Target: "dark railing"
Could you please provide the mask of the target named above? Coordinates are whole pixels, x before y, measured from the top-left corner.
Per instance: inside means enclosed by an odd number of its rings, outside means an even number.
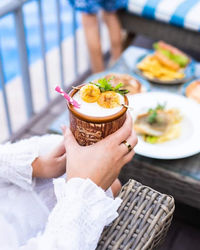
[[[15,23],[16,31],[17,48],[19,56],[19,64],[21,73],[21,77],[23,85],[23,96],[24,96],[27,120],[34,115],[33,96],[30,79],[29,64],[25,31],[25,27],[23,11],[23,5],[32,0],[7,0],[3,5],[1,2],[0,9],[0,18],[4,17],[5,15],[10,14],[14,15],[14,19]],[[46,53],[46,46],[44,34],[44,22],[42,6],[42,0],[35,0],[38,6],[39,26],[39,30],[41,49],[41,54],[43,62],[44,79],[44,83],[46,96],[47,104],[51,101],[49,89],[49,81],[47,72]],[[2,55],[2,50],[0,46],[0,83],[3,99],[4,107],[9,135],[10,137],[13,132],[12,119],[9,111],[8,98],[6,91],[5,84],[4,65]],[[60,64],[60,72],[61,86],[65,89],[64,69],[63,64],[62,37],[61,10],[60,0],[56,0],[56,9],[57,29],[58,41]],[[72,11],[72,31],[73,39],[73,54],[75,78],[79,77],[78,76],[78,64],[77,45],[76,30],[77,24],[76,13],[74,9]]]

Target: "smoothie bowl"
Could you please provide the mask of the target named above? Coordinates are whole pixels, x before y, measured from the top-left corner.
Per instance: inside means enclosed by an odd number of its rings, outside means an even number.
[[[77,87],[70,92],[70,96],[80,104],[80,108],[77,108],[70,104],[68,104],[68,108],[70,112],[70,128],[76,139],[79,144],[83,146],[90,145],[97,142],[118,130],[123,124],[126,118],[126,113],[128,105],[128,98],[124,95],[128,92],[122,88],[122,83],[115,87],[112,87],[108,80],[104,79],[100,79],[95,83],[84,84]]]

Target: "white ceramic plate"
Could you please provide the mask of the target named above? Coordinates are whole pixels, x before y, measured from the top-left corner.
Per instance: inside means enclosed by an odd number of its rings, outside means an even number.
[[[147,111],[149,108],[154,107],[158,104],[162,104],[166,103],[166,108],[175,108],[179,109],[183,118],[181,126],[182,126],[182,132],[180,137],[176,139],[166,142],[159,144],[151,144],[147,143],[139,136],[137,145],[135,148],[135,152],[140,155],[146,156],[151,158],[164,159],[176,159],[183,158],[191,156],[200,152],[200,105],[193,101],[183,96],[162,92],[151,92],[147,93],[137,94],[129,97],[129,105],[134,108],[131,112],[134,121],[136,119],[137,115]]]

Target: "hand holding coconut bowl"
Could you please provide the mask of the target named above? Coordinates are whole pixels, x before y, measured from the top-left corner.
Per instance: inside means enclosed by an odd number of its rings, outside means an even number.
[[[109,80],[104,78],[97,81],[98,82],[93,82],[79,86],[70,92],[70,96],[78,103],[80,104],[80,108],[76,107],[71,104],[67,104],[70,112],[70,126],[71,130],[75,137],[78,143],[83,146],[90,145],[97,142],[118,130],[124,123],[126,118],[126,113],[128,106],[128,100],[125,94],[129,91],[122,89],[121,83],[114,87],[111,84]]]
[[[105,190],[114,182],[115,186],[112,190],[115,196],[117,185],[119,190],[119,180],[115,181],[122,167],[134,157],[134,148],[137,143],[137,138],[133,129],[132,119],[128,111],[128,100],[125,94],[129,91],[122,89],[123,84],[119,84],[114,87],[110,84],[110,81],[104,78],[97,80],[99,81],[81,85],[75,88],[70,92],[69,96],[61,90],[55,89],[59,92],[68,100],[68,106],[70,113],[70,129],[64,131],[67,156],[67,168],[77,169],[78,176],[76,177],[85,178],[89,178]],[[68,174],[68,178],[75,177],[69,173]]]

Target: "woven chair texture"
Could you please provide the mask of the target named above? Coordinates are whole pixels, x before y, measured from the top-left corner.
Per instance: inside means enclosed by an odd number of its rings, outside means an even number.
[[[118,211],[119,215],[111,225],[105,228],[102,234],[98,245],[96,250],[114,249],[112,250],[121,249],[125,250],[132,249],[139,250],[154,249],[158,247],[163,241],[166,235],[172,220],[174,209],[174,201],[173,197],[160,193],[156,191],[133,180],[129,180],[127,184],[123,186],[122,190],[119,196],[123,201]]]
[[[187,173],[189,167],[194,173],[198,174],[199,170],[199,166],[200,159],[199,155],[191,158],[179,160],[175,162],[170,162],[171,165],[170,170],[164,165],[169,162],[160,164],[159,159],[158,161],[152,160],[148,162],[142,159],[137,157],[123,167],[119,177],[122,183],[126,183],[130,179],[134,179],[138,181],[159,191],[159,192],[169,194],[173,196],[175,200],[179,201],[183,203],[194,207],[200,209],[200,181],[194,179],[188,176],[184,176],[178,172],[181,167]],[[173,167],[176,172],[171,170]],[[186,167],[182,167],[183,164]]]

